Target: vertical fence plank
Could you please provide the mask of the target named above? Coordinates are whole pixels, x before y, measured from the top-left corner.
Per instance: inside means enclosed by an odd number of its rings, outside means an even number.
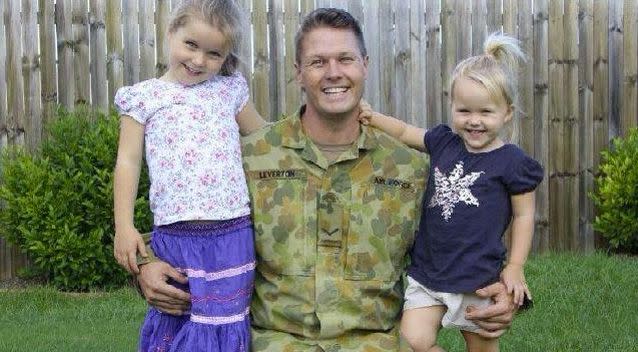
[[[483,44],[487,36],[487,4],[486,0],[473,0],[472,19],[472,55],[480,55],[483,51]]]
[[[594,183],[593,172],[594,121],[593,108],[593,77],[594,61],[593,38],[593,0],[581,0],[579,14],[579,115],[581,123],[580,128],[580,136],[581,140],[579,153],[580,157],[579,176],[580,189],[579,212],[579,242],[581,250],[590,251],[594,250],[594,234],[592,224],[594,216],[592,203],[588,200],[588,194],[592,192]]]
[[[519,71],[519,103],[517,116],[519,122],[518,137],[518,143],[529,155],[533,155],[534,151],[534,82],[534,73],[533,54],[534,48],[533,25],[533,15],[532,0],[519,0],[518,11],[518,38],[522,49],[527,57],[527,62],[521,63]]]
[[[108,85],[106,72],[107,68],[105,20],[106,8],[106,0],[90,0],[90,16],[89,20],[90,26],[91,68],[91,99],[92,105],[95,109],[107,112],[109,107],[108,94]]]
[[[410,72],[410,61],[418,59],[410,57],[410,41],[409,2],[405,1],[393,2],[393,8],[396,18],[394,34],[395,50],[395,61],[394,59],[395,80],[394,85],[389,92],[393,96],[394,116],[408,122],[412,118],[410,109],[409,95],[415,93],[411,86],[411,82],[409,78],[410,74],[418,74],[418,72]],[[399,92],[397,91],[407,92],[407,94],[393,94],[390,92]]]
[[[124,7],[122,13],[123,28],[122,29],[124,45],[123,57],[124,79],[124,85],[131,85],[139,81],[140,73],[140,60],[139,51],[140,47],[139,38],[139,29],[138,22],[139,20],[138,1],[123,1]]]
[[[113,101],[115,93],[124,84],[123,75],[124,70],[123,53],[122,28],[121,17],[121,5],[120,1],[107,1],[106,24],[107,22],[107,63],[108,91],[108,98],[109,102]]]
[[[442,68],[445,69],[442,62],[441,31],[441,5],[439,0],[426,0],[426,50],[425,54],[426,58],[426,97],[428,116],[426,127],[432,127],[447,120],[447,117],[443,116],[443,107],[442,109],[443,97]]]
[[[564,88],[564,68],[562,63],[564,59],[563,14],[563,0],[551,0],[549,10],[549,31],[551,39],[549,43],[549,87],[550,103],[549,108],[550,126],[549,146],[551,157],[549,167],[550,194],[554,195],[550,199],[550,232],[552,240],[552,248],[560,250],[568,249],[563,241],[567,228],[566,210],[564,206],[565,202],[564,198],[565,190],[563,173],[565,168],[565,145],[564,140],[565,134],[563,121],[564,115],[564,98],[561,94]]]
[[[455,7],[457,0],[443,0],[441,6],[441,20],[442,42],[442,70],[441,74],[442,80],[442,100],[441,104],[442,122],[447,123],[451,122],[450,109],[450,76],[452,71],[456,64],[457,57],[456,55],[457,29],[458,25],[456,21]]]
[[[267,0],[255,0],[253,3],[253,11],[252,16],[254,32],[253,31],[254,55],[254,67],[252,79],[252,90],[255,94],[254,99],[255,106],[258,112],[268,120],[275,121],[278,116],[271,116],[270,101],[269,72],[271,68],[270,65],[268,50],[267,7]]]
[[[24,41],[23,42],[23,63],[22,67],[24,82],[24,87],[25,95],[24,99],[25,107],[25,140],[28,150],[35,151],[40,144],[42,135],[41,102],[40,68],[38,48],[38,34],[37,17],[38,7],[37,0],[23,0],[22,3]]]
[[[392,3],[388,1],[380,1],[378,9],[379,22],[378,37],[380,48],[384,51],[378,59],[380,72],[379,74],[380,82],[380,110],[394,116],[396,115],[396,109],[393,94],[396,78],[396,71],[394,63],[395,56],[394,51],[394,15],[392,11]]]
[[[156,50],[155,52],[156,58],[155,71],[154,73],[155,77],[161,77],[166,72],[168,65],[168,47],[166,42],[166,38],[170,13],[170,7],[169,0],[157,0],[155,4],[155,46]],[[245,32],[251,33],[250,28],[248,25]]]
[[[6,147],[8,140],[7,120],[6,97],[6,59],[7,54],[6,49],[6,40],[0,40],[0,150]],[[12,277],[13,275],[10,271],[12,258],[8,242],[4,239],[0,237],[0,280],[4,280]],[[5,14],[5,2],[0,2],[0,38],[6,38],[5,33],[5,18],[8,18]]]
[[[534,71],[534,109],[533,113],[534,121],[534,156],[544,167],[544,181],[537,187],[536,194],[535,235],[532,247],[537,251],[547,251],[550,247],[550,232],[549,221],[550,207],[549,196],[550,182],[549,171],[551,167],[549,159],[549,104],[548,91],[549,83],[548,60],[549,56],[548,45],[549,40],[548,33],[549,25],[548,0],[535,0],[533,5],[534,15],[534,50],[532,56]]]
[[[139,81],[146,80],[155,77],[155,32],[153,0],[139,0],[139,34],[140,56],[139,60],[140,64]]]
[[[274,119],[278,119],[283,112],[286,98],[283,94],[285,91],[285,74],[284,70],[285,60],[284,55],[285,45],[283,8],[283,4],[281,0],[269,0],[269,14],[268,18],[269,30],[269,40],[270,46],[269,55],[270,69],[269,71],[270,75],[269,79],[270,91],[269,100],[270,98],[270,110],[269,115]]]
[[[426,99],[425,88],[426,77],[425,72],[426,49],[425,20],[425,8],[422,0],[412,0],[410,3],[410,27],[408,32],[410,51],[409,74],[411,88],[410,101],[407,121],[415,125],[422,127],[426,127],[426,122],[428,117],[425,103]]]
[[[621,132],[620,109],[621,108],[620,93],[622,82],[621,71],[623,63],[622,49],[623,45],[623,35],[622,18],[623,2],[619,0],[609,1],[609,25],[608,29],[609,33],[609,89],[610,102],[609,107],[609,121],[610,137],[617,137]]]
[[[255,94],[252,90],[250,82],[252,67],[252,44],[251,46],[252,38],[251,17],[251,0],[239,0],[238,3],[246,15],[245,18],[245,29],[242,34],[242,38],[239,50],[239,64],[238,69],[246,79],[251,90],[251,100]],[[268,115],[263,117],[267,119]]]
[[[502,31],[503,21],[502,10],[503,4],[503,0],[487,0],[487,30],[490,34],[498,31]]]
[[[623,83],[622,90],[623,92],[621,114],[621,135],[627,136],[630,128],[636,127],[638,124],[638,48],[638,2],[635,0],[624,0],[623,17],[624,36],[623,47]]]
[[[285,53],[284,76],[285,83],[284,94],[286,98],[283,112],[288,115],[293,113],[298,109],[301,102],[301,91],[296,81],[295,58],[295,50],[294,37],[300,23],[299,3],[295,0],[286,0],[285,5],[284,21],[285,31]]]
[[[7,110],[6,101],[7,95],[6,97],[7,88],[6,61],[7,53],[6,40],[0,40],[0,150],[6,147],[8,141]],[[0,38],[6,38],[5,29],[5,18],[7,17],[5,14],[5,2],[0,1]],[[5,253],[2,246],[3,244],[2,239],[0,239],[0,253]]]
[[[90,59],[89,55],[89,29],[87,0],[76,0],[71,3],[73,3],[72,16],[71,20],[72,24],[73,40],[73,65],[75,84],[75,88],[74,105],[87,104],[90,102],[90,74],[89,63]]]
[[[472,43],[472,29],[470,25],[472,22],[472,5],[470,1],[456,1],[458,18],[457,49],[457,57],[456,61],[459,62],[467,57],[471,56],[473,44]]]
[[[24,144],[24,92],[24,84],[22,74],[22,43],[20,11],[20,1],[11,1],[8,5],[6,28],[7,40],[6,46],[7,54],[7,105],[8,109],[7,124],[8,144]]]
[[[70,110],[73,109],[75,94],[75,81],[73,67],[73,48],[72,17],[72,0],[58,0],[56,4],[55,14],[56,20],[57,46],[58,56],[58,87],[64,87],[58,90],[59,104]]]
[[[373,108],[386,114],[390,111],[383,110],[381,104],[380,67],[381,61],[380,40],[378,39],[379,21],[379,0],[367,0],[364,10],[364,37],[366,41],[366,46],[369,59],[368,66],[368,75],[365,87],[365,99],[371,104]]]
[[[514,37],[518,37],[518,17],[519,15],[518,0],[503,0],[503,32],[508,34]]]
[[[567,248],[579,249],[578,237],[579,233],[579,207],[573,205],[580,202],[579,185],[579,166],[580,162],[579,147],[580,142],[579,135],[580,130],[579,107],[578,78],[579,41],[578,34],[578,1],[566,1],[564,12],[564,31],[565,35],[564,46],[564,79],[565,108],[563,121],[565,134],[563,142],[565,146],[565,169],[563,170],[565,178],[565,192],[563,199],[567,217],[566,219],[567,225],[565,234],[567,242]]]
[[[48,123],[53,119],[55,112],[58,97],[57,92],[56,46],[55,35],[55,8],[53,2],[45,0],[39,0],[40,26],[40,34],[39,38],[41,77],[42,113],[41,121],[43,128],[43,134],[46,134]]]

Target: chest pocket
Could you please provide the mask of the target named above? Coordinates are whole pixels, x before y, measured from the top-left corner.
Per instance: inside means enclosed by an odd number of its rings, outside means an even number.
[[[380,178],[370,183],[354,185],[352,191],[352,199],[362,199],[361,203],[353,204],[351,211],[344,272],[344,277],[348,280],[396,281],[404,269],[407,252],[413,242],[416,228],[417,204],[418,198],[416,189],[412,183],[408,182]]]
[[[302,170],[284,170],[282,174],[277,174],[283,170],[266,170],[267,171],[253,171],[247,176],[251,179],[250,188],[253,205],[253,211],[255,231],[255,242],[258,264],[261,270],[277,274],[307,276],[312,274],[312,269],[308,264],[312,253],[308,251],[305,216],[307,203],[307,182]]]

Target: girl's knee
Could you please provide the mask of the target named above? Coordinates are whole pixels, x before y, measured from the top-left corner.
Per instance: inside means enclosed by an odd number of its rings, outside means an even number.
[[[466,350],[469,352],[499,352],[499,342],[498,338],[487,338],[480,335],[476,333],[467,331],[462,331],[463,336],[466,343]]]

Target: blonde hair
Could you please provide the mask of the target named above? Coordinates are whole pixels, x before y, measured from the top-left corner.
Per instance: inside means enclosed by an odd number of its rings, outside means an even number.
[[[518,109],[517,78],[516,69],[519,61],[526,61],[526,56],[520,47],[518,39],[499,33],[493,33],[484,41],[484,53],[480,55],[469,57],[460,62],[455,68],[452,74],[450,91],[452,102],[454,98],[454,87],[458,78],[468,78],[484,86],[494,101],[501,101],[514,109],[510,130],[506,139],[511,140],[516,138],[517,120],[516,116],[520,109]]]
[[[235,72],[239,63],[239,49],[242,38],[242,34],[246,29],[246,21],[243,9],[238,5],[236,0],[181,0],[172,12],[168,27],[169,34],[173,32],[186,24],[189,19],[196,18],[206,22],[212,26],[216,27],[226,38],[226,45],[229,50],[228,55],[220,70],[219,74],[226,76],[231,75]]]

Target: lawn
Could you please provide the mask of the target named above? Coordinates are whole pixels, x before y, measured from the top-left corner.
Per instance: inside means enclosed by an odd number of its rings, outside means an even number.
[[[518,315],[511,330],[501,340],[501,351],[637,351],[638,340],[638,257],[610,257],[599,253],[585,256],[567,254],[538,256],[531,259],[526,269],[528,280],[534,294],[534,309]],[[135,351],[138,328],[145,311],[145,304],[131,288],[106,293],[102,292],[79,294],[60,293],[48,287],[34,287],[26,289],[0,291],[0,351],[22,352],[57,351]],[[444,331],[439,338],[440,345],[450,351],[463,351],[462,340],[456,331]]]

